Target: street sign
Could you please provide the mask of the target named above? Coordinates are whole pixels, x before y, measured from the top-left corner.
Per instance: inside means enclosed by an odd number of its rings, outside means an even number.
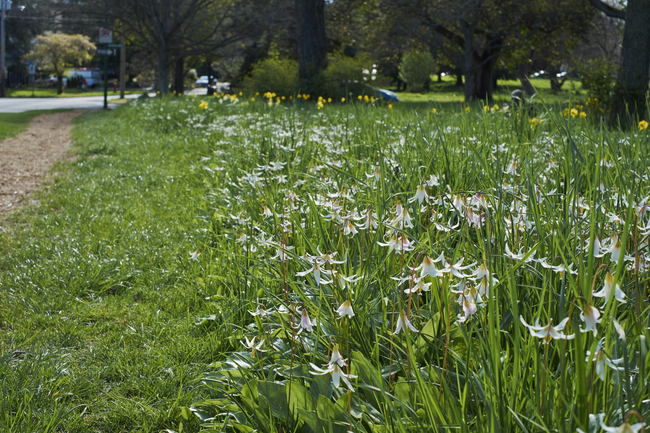
[[[30,64],[29,67],[29,73],[30,75],[34,75],[35,73],[35,66],[34,64]]]
[[[7,10],[11,10],[12,2],[12,0],[0,0],[0,5],[4,6],[4,9]],[[1,11],[1,7],[0,9]]]
[[[97,49],[96,53],[100,55],[102,55],[115,56],[117,51],[116,49]]]
[[[110,44],[114,41],[112,41],[112,37],[113,33],[111,29],[103,27],[99,29],[99,43],[105,43]]]
[[[107,46],[108,48],[121,49],[122,47],[122,45],[120,44],[108,44]]]

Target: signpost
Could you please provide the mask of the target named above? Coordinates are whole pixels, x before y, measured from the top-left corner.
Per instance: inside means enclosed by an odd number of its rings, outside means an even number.
[[[35,74],[35,65],[32,63],[34,62],[26,61],[23,64],[28,65],[29,69],[30,80],[32,89],[32,97],[34,97]]]
[[[105,48],[97,50],[98,54],[102,54],[104,57],[104,66],[103,70],[104,80],[104,104],[103,108],[106,109],[108,108],[107,102],[108,86],[108,57],[114,51],[108,49],[109,44],[112,44],[112,37],[113,33],[111,29],[105,27],[99,28],[99,41]]]

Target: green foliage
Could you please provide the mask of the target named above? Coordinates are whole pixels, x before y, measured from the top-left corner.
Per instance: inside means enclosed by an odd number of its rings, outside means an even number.
[[[607,115],[612,104],[612,100],[615,83],[614,74],[618,67],[610,60],[604,57],[600,57],[588,61],[578,66],[577,70],[582,84],[582,88],[586,90],[589,97],[587,102],[587,106],[593,114],[600,116]]]
[[[274,58],[265,59],[257,63],[254,67],[250,75],[245,77],[242,83],[242,87],[249,93],[254,93],[258,92],[261,94],[268,92],[276,93],[279,96],[293,96],[298,90],[298,64],[295,60],[279,58]]]
[[[324,72],[324,76],[326,83],[326,96],[331,97],[338,100],[342,97],[349,97],[350,92],[354,95],[369,93],[365,88],[365,81],[370,75],[364,74],[364,70],[368,71],[371,67],[371,62],[369,58],[358,55],[354,57],[350,57],[340,52],[336,52],[328,58],[328,66]]]
[[[11,234],[0,237],[0,378],[0,431],[157,432],[219,432],[444,432],[577,431],[596,433],[595,415],[603,412],[605,425],[620,426],[628,409],[650,417],[647,341],[650,316],[643,291],[649,279],[646,237],[650,217],[644,204],[649,181],[640,174],[650,163],[648,135],[594,130],[588,118],[564,116],[556,106],[530,120],[528,111],[463,104],[443,104],[415,112],[397,104],[393,109],[353,101],[340,106],[281,101],[278,105],[241,98],[161,98],[147,98],[112,112],[84,115],[74,129],[80,158],[41,201],[42,205]],[[525,326],[536,322],[563,325],[569,341],[556,334],[540,339]],[[592,296],[592,291],[603,291],[608,270],[628,302]],[[588,303],[601,314],[595,335],[580,332]],[[316,371],[343,358],[342,375],[352,383],[334,385],[333,374]],[[602,380],[593,357],[596,353],[619,366],[604,365]],[[313,329],[302,329],[299,320],[304,310],[310,315]],[[407,318],[417,331],[397,330],[397,321]],[[424,256],[442,259],[424,274]],[[353,317],[340,317],[346,299],[354,310]],[[620,240],[618,262],[614,258],[615,239]],[[402,239],[402,250],[395,250],[393,239]],[[601,240],[600,255],[594,252],[596,238]]]
[[[430,76],[436,72],[437,68],[436,63],[429,51],[411,50],[404,54],[399,67],[399,73],[400,79],[407,83],[411,92],[420,91],[429,85]]]
[[[66,67],[71,66],[79,66],[84,62],[90,60],[92,51],[96,49],[95,43],[90,42],[90,37],[83,35],[70,35],[62,33],[50,33],[36,36],[33,49],[25,57],[25,59],[35,61],[39,67],[51,71],[59,78],[63,77]],[[62,93],[62,88],[58,87],[58,93]]]

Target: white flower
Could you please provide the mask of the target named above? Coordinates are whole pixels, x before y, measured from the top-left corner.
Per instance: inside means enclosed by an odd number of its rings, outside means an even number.
[[[617,433],[636,433],[644,427],[645,423],[639,423],[631,425],[627,422],[625,422],[621,425],[617,427],[610,427],[606,426],[603,422],[605,415],[600,413],[600,425],[602,429],[608,432]]]
[[[588,304],[585,304],[584,309],[581,313],[580,317],[585,323],[585,329],[580,328],[581,332],[587,332],[591,330],[593,332],[594,338],[597,334],[596,324],[600,323],[601,319],[599,309],[595,308]]]
[[[468,320],[470,316],[477,312],[477,306],[471,297],[466,296],[462,294],[462,301],[461,303],[464,315],[465,316],[457,315],[459,322],[464,322]]]
[[[416,190],[416,194],[410,199],[408,201],[409,203],[413,202],[417,200],[420,206],[425,200],[428,204],[429,198],[424,185],[419,185]]]
[[[413,327],[408,318],[403,310],[402,310],[398,317],[395,331],[392,335],[396,335],[403,331],[407,328],[414,332],[418,332],[418,330],[417,329]]]
[[[568,321],[568,317],[561,321],[558,325],[554,327],[552,326],[553,320],[551,319],[548,325],[544,326],[539,326],[539,319],[536,320],[535,325],[528,325],[520,314],[520,320],[522,324],[528,328],[532,336],[544,339],[545,341],[549,341],[551,339],[572,339],[576,336],[574,334],[570,335],[566,335],[561,333]]]
[[[198,251],[198,250],[195,251],[190,253],[190,260],[198,261],[198,258],[200,254]]]
[[[426,254],[421,265],[412,269],[415,271],[420,270],[420,279],[428,275],[435,278],[442,273],[435,267],[434,263],[444,260],[444,256],[441,255],[437,260],[433,260]]]
[[[349,379],[357,378],[357,376],[349,375],[344,374],[338,364],[328,364],[327,368],[322,369],[311,363],[310,364],[311,368],[316,371],[310,371],[311,374],[317,375],[321,375],[331,373],[332,375],[332,381],[337,390],[342,379],[350,391],[354,392],[352,385]]]
[[[462,270],[467,269],[473,266],[472,264],[465,266],[461,266],[464,259],[460,258],[455,264],[446,263],[440,273],[451,273],[455,276],[462,279],[468,277],[460,272]],[[441,257],[444,261],[444,258],[441,252]]]
[[[533,260],[536,253],[535,251],[531,251],[524,253],[522,253],[523,246],[517,254],[511,252],[509,248],[507,242],[505,246],[506,251],[505,254],[509,257],[513,259],[518,261],[522,261],[525,263],[527,263]]]
[[[592,293],[592,297],[605,297],[605,302],[607,303],[611,297],[612,287],[614,290],[614,296],[618,301],[622,303],[626,303],[625,299],[626,295],[621,291],[619,284],[614,285],[614,277],[609,271],[606,276],[604,285],[600,291]]]
[[[301,312],[301,320],[299,325],[301,329],[301,331],[304,330],[308,332],[313,332],[313,330],[312,326],[314,325],[309,318],[307,309],[303,309]]]
[[[607,365],[611,368],[615,370],[623,370],[623,367],[619,367],[619,363],[623,362],[623,358],[615,359],[608,359],[605,354],[603,348],[604,342],[604,338],[599,341],[599,342],[593,355],[588,350],[587,353],[586,362],[589,362],[590,358],[595,362],[596,373],[602,382],[605,378],[605,365]]]
[[[354,313],[351,305],[349,301],[347,299],[337,310],[338,313],[341,318],[345,316],[350,317],[350,318],[354,316]]]

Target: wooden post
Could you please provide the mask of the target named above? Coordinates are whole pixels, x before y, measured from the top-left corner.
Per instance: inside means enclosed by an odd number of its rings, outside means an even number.
[[[120,97],[121,99],[125,98],[125,71],[126,55],[125,48],[126,50],[125,42],[125,38],[123,34],[121,37],[120,60]]]

